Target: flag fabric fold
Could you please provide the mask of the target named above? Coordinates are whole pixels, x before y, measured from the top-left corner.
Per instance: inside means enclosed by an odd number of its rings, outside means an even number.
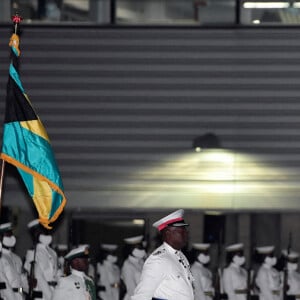
[[[20,55],[18,35],[14,33],[11,38],[9,45],[11,48],[11,61],[9,69],[9,75],[7,87],[5,118],[4,122],[2,150],[0,156],[3,160],[15,166],[17,169],[34,203],[39,215],[40,223],[47,228],[51,228],[49,224],[55,221],[62,212],[66,202],[63,185],[59,171],[49,139],[46,131],[41,121],[33,108],[27,95],[22,85],[18,71],[18,59]]]

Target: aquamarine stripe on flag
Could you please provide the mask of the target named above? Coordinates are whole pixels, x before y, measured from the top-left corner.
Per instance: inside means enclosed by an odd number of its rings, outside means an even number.
[[[2,151],[8,155],[16,159],[26,166],[27,166],[53,182],[61,188],[64,188],[60,177],[56,170],[57,170],[56,162],[53,156],[53,153],[47,140],[46,140],[30,131],[25,128],[23,128],[19,122],[13,122],[4,124],[4,133],[3,137],[7,142],[3,147]],[[29,146],[27,142],[29,140],[31,141]],[[5,146],[9,144],[9,147]]]

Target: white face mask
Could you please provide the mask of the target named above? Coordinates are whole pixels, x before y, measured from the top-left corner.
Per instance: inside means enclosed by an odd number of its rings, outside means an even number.
[[[117,257],[117,256],[112,255],[108,255],[106,259],[108,259],[106,260],[112,263],[116,263],[118,258]]]
[[[297,270],[298,266],[298,264],[296,263],[292,263],[288,262],[287,264],[287,268],[289,271],[293,271]]]
[[[145,257],[146,255],[146,251],[144,249],[140,249],[136,248],[132,251],[132,255],[137,258],[141,259]]]
[[[6,247],[10,248],[14,247],[16,243],[16,239],[15,236],[4,236],[2,242],[2,244]]]
[[[208,255],[206,255],[202,253],[200,253],[197,258],[200,263],[204,264],[208,264],[210,261],[210,256]]]
[[[270,266],[275,266],[277,262],[277,258],[275,257],[271,257],[267,256],[265,259],[265,263]]]
[[[51,244],[52,240],[52,236],[51,235],[47,235],[41,234],[39,236],[39,242],[42,243],[42,244],[47,246]]]
[[[239,266],[242,266],[245,262],[245,258],[246,257],[242,256],[235,255],[233,258],[233,262]]]

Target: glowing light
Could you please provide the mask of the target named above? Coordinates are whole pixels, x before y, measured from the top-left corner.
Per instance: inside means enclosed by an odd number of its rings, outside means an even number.
[[[133,219],[132,223],[135,225],[144,225],[145,221],[142,219]]]
[[[268,8],[270,9],[275,8],[287,8],[289,7],[289,3],[285,2],[244,2],[243,5],[244,8],[257,9]]]

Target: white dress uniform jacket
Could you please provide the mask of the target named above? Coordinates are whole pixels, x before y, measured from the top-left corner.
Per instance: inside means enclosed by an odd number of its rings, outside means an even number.
[[[16,267],[14,259],[12,257],[10,249],[2,248],[2,256],[4,264],[4,269],[5,275],[12,289],[18,289],[22,287],[21,272],[19,274],[19,272]],[[14,298],[20,300],[24,299],[23,298],[22,294],[18,292],[14,292],[15,294]]]
[[[195,261],[191,267],[191,271],[193,275],[194,279],[195,295],[195,299],[197,300],[201,299],[202,300],[212,300],[213,296],[214,296],[213,279],[212,272],[206,267],[201,263],[199,261]]]
[[[85,282],[86,278],[87,279],[91,280],[91,278],[87,277],[84,273],[76,270],[71,269],[71,273],[69,276],[63,277],[60,278],[52,296],[52,300],[90,300],[92,299],[88,291]]]
[[[104,259],[103,264],[98,264],[98,269],[97,271],[100,277],[98,283],[98,285],[105,287],[105,291],[101,291],[98,293],[101,299],[104,300],[119,300],[120,275],[120,270],[118,266],[110,261],[105,260]]]
[[[290,295],[296,295],[296,298],[299,299],[300,297],[300,273],[296,270],[288,270],[288,276],[287,281],[289,289],[288,288],[287,294]]]
[[[265,263],[263,263],[259,270],[258,270],[255,282],[259,289],[259,296],[260,300],[280,300],[282,295],[282,290],[281,277],[279,272],[274,268]]]
[[[134,294],[131,298],[131,300],[151,300],[154,296],[154,298],[170,300],[194,300],[193,282],[193,278],[188,261],[181,251],[176,250],[166,243],[164,243],[154,251],[145,262],[142,272],[141,279],[135,290]]]
[[[36,247],[36,258],[35,256],[36,262],[35,267],[42,271],[40,276],[36,277],[38,282],[37,281],[38,289],[43,292],[43,300],[50,300],[54,289],[55,288],[47,283],[57,281],[57,274],[58,268],[57,255],[55,251],[51,248],[39,242]]]
[[[121,272],[121,277],[126,287],[126,293],[124,297],[124,300],[130,300],[131,297],[134,293],[134,291],[140,279],[144,262],[144,260],[142,259],[137,258],[131,255],[129,255],[127,259],[124,261]]]
[[[0,259],[0,282],[4,282],[6,286],[6,288],[0,290],[0,296],[5,300],[18,300],[17,296],[15,292],[13,292],[11,284],[8,273],[10,268],[9,264],[6,259],[1,256]]]
[[[229,266],[223,270],[222,280],[223,282],[223,286],[224,292],[228,295],[228,299],[231,300],[246,300],[247,298],[247,278],[248,278],[246,270],[235,263],[231,262]]]

